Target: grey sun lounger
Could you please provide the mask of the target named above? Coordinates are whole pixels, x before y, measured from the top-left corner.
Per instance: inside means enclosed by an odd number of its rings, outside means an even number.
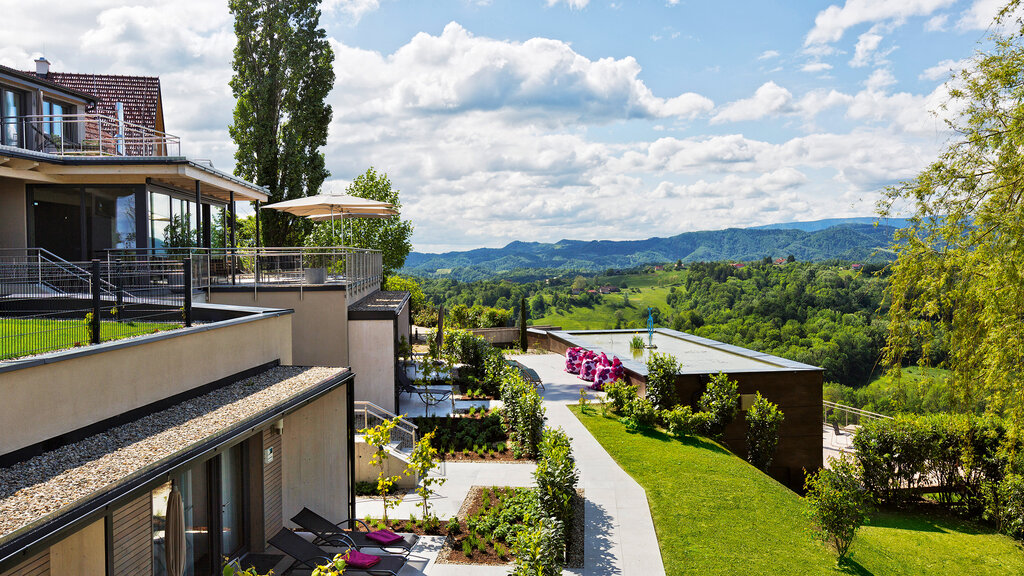
[[[293,562],[284,573],[288,573],[301,566],[312,571],[319,565],[326,565],[333,561],[334,554],[344,553],[352,547],[344,547],[340,550],[327,551],[289,530],[283,527],[278,533],[268,540],[268,543],[292,558]],[[346,567],[344,572],[346,576],[396,576],[406,562],[405,558],[392,555],[383,555],[378,563],[368,569],[361,569]]]
[[[361,550],[367,548],[379,549],[391,554],[395,554],[407,557],[418,540],[418,536],[410,533],[400,533],[403,539],[392,544],[384,545],[367,537],[366,533],[355,530],[347,530],[341,527],[345,524],[353,525],[357,523],[369,532],[369,527],[360,519],[349,519],[337,524],[305,507],[290,520],[298,526],[314,535],[314,544],[327,547],[338,546],[344,547],[351,546]]]

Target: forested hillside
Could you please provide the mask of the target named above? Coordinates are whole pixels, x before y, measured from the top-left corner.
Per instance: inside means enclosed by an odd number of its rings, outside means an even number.
[[[855,223],[844,223],[810,231],[795,229],[732,229],[686,233],[667,238],[652,238],[634,241],[587,241],[563,240],[553,244],[533,242],[513,242],[502,248],[484,248],[462,252],[438,254],[409,253],[401,273],[426,278],[449,278],[461,281],[472,281],[500,277],[531,281],[567,272],[594,273],[609,269],[621,269],[659,262],[744,261],[792,255],[800,261],[817,261],[835,259],[882,262],[890,260],[891,253],[888,249],[896,227]]]
[[[683,269],[588,277],[519,284],[503,281],[461,283],[450,280],[423,280],[424,293],[436,304],[497,307],[512,310],[510,317],[517,318],[519,298],[526,297],[530,323],[558,325],[568,329],[637,328],[645,327],[648,307],[653,308],[654,324],[824,367],[826,380],[858,387],[868,383],[877,367],[886,330],[885,307],[882,297],[886,275],[881,265],[865,265],[856,271],[850,262],[835,261],[819,263],[794,262],[781,265],[758,262],[740,266],[727,263],[699,263],[684,265]],[[934,365],[944,354],[940,348],[930,360]]]

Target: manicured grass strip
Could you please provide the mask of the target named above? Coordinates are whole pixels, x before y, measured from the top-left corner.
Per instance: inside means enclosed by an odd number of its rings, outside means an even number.
[[[24,356],[89,344],[89,329],[84,320],[20,319],[0,318],[0,322],[3,332],[0,336],[0,360],[16,358]],[[102,321],[100,327],[101,341],[115,340],[165,330],[180,328],[180,324],[166,323]]]
[[[872,517],[872,525],[861,529],[852,549],[851,562],[838,567],[834,553],[814,537],[814,529],[807,518],[805,503],[800,497],[712,441],[700,438],[681,441],[660,432],[629,434],[618,420],[596,414],[581,415],[577,406],[571,406],[573,412],[624,470],[640,483],[646,490],[667,574],[988,574],[999,575],[1024,573],[1024,553],[1014,540],[955,520],[935,520],[920,514],[899,516],[881,512]]]

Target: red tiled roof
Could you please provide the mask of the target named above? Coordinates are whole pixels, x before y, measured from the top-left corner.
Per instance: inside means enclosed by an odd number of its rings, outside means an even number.
[[[55,72],[51,71],[45,76],[46,80],[65,87],[97,96],[100,100],[95,108],[95,112],[116,119],[116,103],[121,101],[124,111],[124,121],[136,124],[156,130],[164,127],[157,127],[157,117],[160,110],[160,81],[158,77],[86,74]],[[26,73],[36,76],[34,72]]]

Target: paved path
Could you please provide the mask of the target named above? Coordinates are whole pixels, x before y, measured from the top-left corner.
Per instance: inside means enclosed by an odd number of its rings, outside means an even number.
[[[588,384],[563,370],[564,358],[554,354],[528,354],[514,357],[538,372],[545,386],[544,391],[547,425],[563,428],[571,439],[581,478],[580,485],[585,490],[585,550],[584,569],[565,569],[563,574],[578,576],[661,576],[664,570],[646,495],[642,487],[620,468],[566,406],[578,400],[580,388]],[[532,486],[533,464],[451,463],[446,466],[448,481],[432,504],[441,518],[449,518],[456,514],[471,485]],[[509,574],[510,566],[436,564],[435,559],[440,546],[440,538],[428,537],[421,540],[400,576],[496,576]],[[368,498],[359,498],[356,503],[358,516],[379,515],[381,503]],[[397,517],[407,517],[410,511],[418,515],[414,495],[405,499],[398,510],[391,513]],[[421,413],[422,407],[402,396],[402,412]]]
[[[445,476],[447,480],[443,485],[435,489],[436,495],[429,500],[431,511],[444,521],[456,516],[472,486],[496,486],[529,487],[535,485],[532,475],[536,465],[532,463],[495,463],[455,462],[446,464]],[[414,492],[410,492],[396,509],[392,509],[388,514],[393,518],[410,518],[410,513],[422,518],[422,498]],[[383,504],[380,499],[367,497],[357,497],[356,506],[357,517],[364,518],[368,515],[378,519],[383,513]]]
[[[584,568],[572,572],[586,576],[594,575],[655,576],[665,573],[645,491],[635,480],[622,470],[583,425],[568,409],[567,404],[578,400],[580,388],[589,384],[564,371],[564,357],[553,354],[529,354],[516,357],[522,363],[536,370],[544,383],[548,425],[563,428],[572,440],[573,451],[581,474],[581,485],[585,492],[585,553]]]
[[[823,452],[823,464],[825,468],[830,468],[829,458],[838,458],[845,454],[849,454],[853,455],[855,451],[852,444],[853,439],[857,426],[852,426],[840,428],[838,436],[833,426],[827,424],[823,424],[823,438],[822,442]]]

